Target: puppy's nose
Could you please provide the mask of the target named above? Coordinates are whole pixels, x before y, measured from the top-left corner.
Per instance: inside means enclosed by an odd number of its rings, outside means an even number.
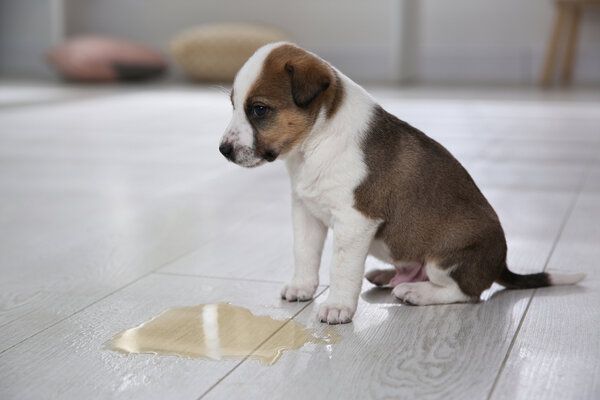
[[[228,142],[224,143],[219,146],[219,150],[223,156],[224,156],[229,159],[233,154],[233,147],[231,143],[226,143]]]

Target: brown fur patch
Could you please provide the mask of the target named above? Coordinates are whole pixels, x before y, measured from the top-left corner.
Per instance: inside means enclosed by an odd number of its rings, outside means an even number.
[[[334,69],[328,64],[314,55],[293,45],[286,44],[274,49],[266,58],[260,76],[249,91],[244,107],[249,110],[252,104],[259,103],[269,107],[269,115],[263,119],[253,121],[252,117],[246,113],[255,130],[256,155],[262,156],[267,150],[282,154],[289,151],[307,136],[315,122],[321,109],[325,108],[327,117],[332,118],[343,100],[343,87]]]
[[[355,207],[366,215],[383,221],[377,233],[377,238],[383,240],[389,248],[394,259],[404,261],[435,262],[443,268],[457,267],[450,273],[465,294],[476,298],[497,279],[505,267],[507,249],[503,230],[496,214],[465,169],[444,147],[418,130],[378,107],[375,112],[363,145],[368,172],[366,179],[355,190]]]

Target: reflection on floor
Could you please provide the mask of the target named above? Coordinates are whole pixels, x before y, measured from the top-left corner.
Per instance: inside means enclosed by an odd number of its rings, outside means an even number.
[[[315,320],[316,307],[326,298],[331,243],[327,243],[319,295],[313,303],[286,303],[279,300],[279,288],[291,275],[291,228],[287,177],[281,162],[248,171],[224,162],[216,147],[230,114],[228,96],[212,88],[174,86],[91,88],[9,83],[0,85],[0,399],[61,398],[226,399],[237,398],[338,398],[591,399],[600,396],[600,287],[597,263],[600,256],[600,95],[592,93],[547,93],[520,91],[381,89],[372,90],[384,107],[436,138],[462,161],[500,215],[509,241],[509,265],[516,271],[583,271],[589,275],[579,286],[520,291],[490,291],[481,304],[417,307],[399,305],[387,292],[365,284],[354,323],[335,328],[340,337],[338,344],[308,344],[295,352],[286,352],[273,366],[264,366],[251,358],[217,361],[146,354],[122,354],[105,349],[104,344],[119,332],[144,322],[168,308],[226,301],[280,321],[257,336],[266,349],[287,333],[283,327],[290,319],[324,336],[327,328]],[[368,259],[367,269],[379,267],[376,261]]]

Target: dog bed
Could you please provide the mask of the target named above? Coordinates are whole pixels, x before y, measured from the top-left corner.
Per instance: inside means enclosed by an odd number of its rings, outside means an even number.
[[[231,82],[237,72],[248,58],[260,47],[267,43],[279,41],[286,39],[286,35],[281,31],[275,28],[265,26],[245,24],[210,24],[191,29],[176,36],[171,45],[171,51],[174,59],[190,79],[201,81],[208,81]]]

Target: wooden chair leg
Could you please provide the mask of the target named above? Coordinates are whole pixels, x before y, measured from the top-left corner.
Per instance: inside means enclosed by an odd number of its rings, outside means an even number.
[[[565,19],[566,13],[565,7],[561,4],[557,4],[555,13],[555,17],[550,40],[547,47],[540,83],[543,86],[549,86],[552,82],[554,74],[558,52],[560,44],[560,39]]]
[[[576,5],[568,7],[566,47],[563,62],[561,74],[561,84],[565,85],[569,85],[572,80],[575,62],[575,58],[577,47],[580,20],[581,18],[581,7]]]

